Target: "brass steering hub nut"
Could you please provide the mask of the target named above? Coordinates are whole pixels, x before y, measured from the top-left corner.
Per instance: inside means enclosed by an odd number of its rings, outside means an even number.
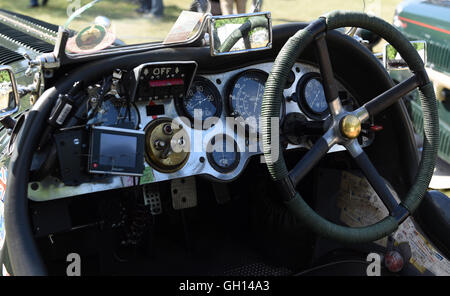
[[[358,137],[361,131],[361,122],[356,116],[352,115],[348,115],[344,117],[343,117],[340,123],[340,129],[342,134],[346,137],[350,139],[354,139]]]

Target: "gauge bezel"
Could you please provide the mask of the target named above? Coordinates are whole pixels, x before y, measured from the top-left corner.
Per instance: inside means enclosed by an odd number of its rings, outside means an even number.
[[[310,72],[303,75],[299,80],[296,87],[297,99],[297,103],[299,107],[305,115],[311,119],[319,120],[323,120],[330,114],[328,105],[324,112],[317,112],[313,110],[309,105],[306,99],[305,93],[305,89],[308,83],[313,79],[317,80],[323,85],[322,79],[320,73],[314,72]]]
[[[178,114],[185,117],[189,119],[192,128],[195,128],[194,123],[194,118],[187,110],[185,106],[184,101],[186,100],[187,94],[192,87],[197,83],[203,83],[207,85],[213,93],[214,98],[214,102],[216,105],[216,111],[212,117],[220,118],[222,114],[223,106],[223,100],[221,95],[216,85],[210,80],[204,77],[200,76],[195,76],[186,94],[184,97],[175,99],[175,107]],[[212,126],[206,128],[203,126],[204,120],[202,120],[202,129],[208,129]]]
[[[212,137],[209,141],[207,145],[207,151],[206,155],[209,163],[216,171],[226,174],[231,172],[235,170],[238,166],[240,162],[240,153],[239,148],[235,139],[232,137],[228,135],[224,134],[220,134]],[[215,141],[216,137],[220,137],[221,136],[226,141],[227,139],[233,141],[234,145],[235,154],[235,158],[232,165],[228,167],[225,168],[219,165],[214,159],[213,155],[213,151],[212,151],[210,146],[215,145]]]

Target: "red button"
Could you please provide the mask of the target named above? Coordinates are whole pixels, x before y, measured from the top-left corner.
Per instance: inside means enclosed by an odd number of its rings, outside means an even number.
[[[398,272],[402,269],[404,265],[404,261],[402,256],[399,252],[394,250],[395,251],[389,251],[385,256],[385,265],[389,271],[394,272]]]
[[[374,125],[370,127],[371,130],[375,132],[377,132],[383,130],[383,126],[378,125]]]

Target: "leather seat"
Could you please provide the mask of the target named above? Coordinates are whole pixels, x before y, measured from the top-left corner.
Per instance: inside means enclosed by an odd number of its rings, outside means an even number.
[[[441,192],[437,191],[430,191],[426,193],[420,206],[417,211],[416,217],[421,227],[432,242],[449,260],[450,258],[450,198]]]

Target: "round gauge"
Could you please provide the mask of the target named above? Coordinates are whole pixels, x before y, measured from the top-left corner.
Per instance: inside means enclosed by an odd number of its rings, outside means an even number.
[[[321,78],[319,73],[312,72],[303,76],[299,81],[297,86],[298,102],[299,106],[305,114],[309,117],[313,119],[324,119],[329,113],[328,105],[326,100]]]
[[[229,92],[229,110],[231,115],[235,117],[242,117],[252,132],[256,132],[259,133],[259,123],[262,101],[265,88],[265,84],[269,74],[259,70],[250,70],[239,74],[234,80],[231,88]]]
[[[207,153],[207,157],[209,162],[213,168],[222,173],[228,173],[234,170],[238,166],[240,159],[240,154],[235,140],[230,137],[223,135],[217,135],[212,138],[208,145]]]
[[[134,104],[128,104],[124,101],[113,98],[103,102],[101,107],[97,111],[96,115],[91,119],[89,120],[88,124],[100,124],[104,126],[123,126],[135,129],[138,125],[140,120],[138,111]]]
[[[188,92],[186,97],[181,101],[181,107],[182,113],[192,121],[196,119],[203,121],[211,117],[220,117],[222,109],[221,97],[217,89],[214,84],[210,81],[202,77],[197,77],[193,82]]]

